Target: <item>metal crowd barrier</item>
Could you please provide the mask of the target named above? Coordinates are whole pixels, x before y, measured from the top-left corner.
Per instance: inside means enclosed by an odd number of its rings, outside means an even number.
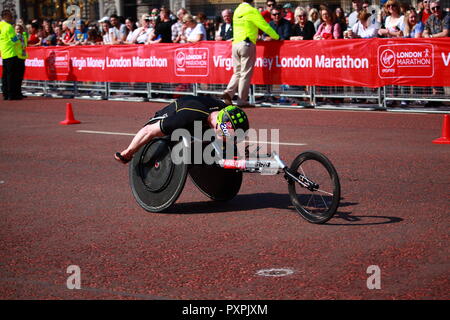
[[[74,82],[74,86],[73,88],[74,94],[74,98],[83,99],[93,99],[98,100],[109,99],[110,95],[109,91],[109,84],[104,82]]]
[[[135,101],[144,101],[149,99],[148,93],[150,84],[148,83],[106,83],[107,89],[108,94],[107,99],[112,100]]]
[[[389,86],[378,88],[354,87],[295,86],[285,85],[252,85],[250,92],[250,103],[260,106],[291,108],[307,108],[353,110],[380,110],[406,112],[450,113],[450,87],[423,87],[401,86]],[[184,95],[210,94],[220,96],[227,86],[223,84],[144,83],[71,82],[67,81],[46,81],[24,80],[23,87],[24,94],[60,98],[93,99],[121,100],[126,101],[144,101],[167,102]]]

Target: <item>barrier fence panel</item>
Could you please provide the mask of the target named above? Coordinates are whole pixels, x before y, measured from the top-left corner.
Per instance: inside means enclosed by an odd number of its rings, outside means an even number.
[[[58,81],[52,80],[54,81],[44,81],[45,96],[57,98],[74,98],[76,95],[76,82],[70,81]]]
[[[195,84],[196,88],[196,92],[199,94],[222,95],[227,86],[226,84]]]
[[[293,107],[297,108],[310,107],[312,106],[312,87],[310,86],[277,85],[252,85],[252,102],[257,105],[280,107]]]
[[[44,95],[46,91],[46,90],[44,81],[36,80],[28,80],[24,79],[22,85],[22,90],[25,96],[26,95],[37,95],[35,96]]]
[[[330,104],[335,105],[340,105],[341,108],[352,109],[378,109],[383,108],[383,99],[382,88],[352,87],[335,87],[315,86],[313,96],[314,94],[313,104],[318,108],[329,108]]]
[[[148,90],[149,100],[154,101],[159,101],[164,102],[169,101],[184,95],[196,95],[196,84],[178,83],[148,83]]]
[[[149,87],[147,83],[141,83],[143,82],[136,83],[116,82],[108,83],[108,94],[107,99],[112,100],[140,101],[144,101],[150,99]]]
[[[75,87],[74,89],[76,93],[75,98],[82,99],[92,99],[96,100],[107,99],[109,95],[109,87],[107,82],[75,82]]]
[[[384,103],[387,108],[395,106],[399,104],[404,107],[408,106],[411,108],[424,108],[441,106],[442,107],[450,106],[450,87],[428,87],[406,86],[386,86],[384,90]]]

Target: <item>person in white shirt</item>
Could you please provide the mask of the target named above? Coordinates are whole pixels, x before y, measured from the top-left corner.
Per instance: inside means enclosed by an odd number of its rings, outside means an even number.
[[[386,17],[385,24],[385,28],[379,29],[377,34],[382,37],[390,38],[395,37],[399,37],[403,36],[402,30],[404,29],[404,16],[400,14],[400,3],[396,0],[390,0],[386,2],[385,6],[389,13],[389,17]]]
[[[126,44],[133,44],[133,37],[135,36],[137,37],[135,33],[134,33],[137,29],[136,21],[132,18],[130,17],[126,19],[125,24],[126,28],[128,29],[127,36],[124,42]]]
[[[354,11],[349,15],[348,20],[348,27],[351,28],[358,22],[358,14],[361,12],[362,8],[362,1],[360,0],[352,0],[352,6]]]
[[[117,39],[113,30],[112,31],[112,26],[110,22],[109,21],[106,21],[102,22],[102,30],[103,44],[108,45],[116,44]]]
[[[184,27],[184,31],[182,37],[181,35],[181,40],[188,43],[193,43],[206,40],[207,39],[206,30],[203,25],[204,24],[198,23],[196,22],[192,15],[188,14],[187,14],[183,17]]]
[[[114,14],[110,16],[110,20],[112,27],[112,29],[115,34],[115,36],[117,40],[117,44],[123,44],[126,39],[128,30],[125,24],[121,24],[119,17],[115,14]]]
[[[358,15],[358,22],[349,30],[344,33],[345,38],[349,39],[350,38],[372,38],[377,37],[377,33],[378,29],[376,24],[371,23],[371,14],[363,10]]]
[[[143,14],[141,20],[141,27],[137,28],[133,33],[132,39],[132,43],[139,44],[145,44],[151,36],[152,35],[154,30],[152,26],[151,25],[152,17],[147,14]]]

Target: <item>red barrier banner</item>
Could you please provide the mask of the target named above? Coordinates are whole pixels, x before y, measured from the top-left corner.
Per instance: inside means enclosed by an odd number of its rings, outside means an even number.
[[[376,39],[369,39],[314,41],[284,41],[262,42],[257,44],[257,57],[252,84],[276,84],[330,86],[353,86],[376,87],[387,85],[450,86],[450,38],[434,39]],[[43,47],[28,48],[29,58],[26,62],[25,78],[33,80],[55,80],[78,81],[178,83],[204,83],[211,84],[228,83],[233,71],[230,42],[217,42],[212,41],[193,44],[171,44],[103,46]]]

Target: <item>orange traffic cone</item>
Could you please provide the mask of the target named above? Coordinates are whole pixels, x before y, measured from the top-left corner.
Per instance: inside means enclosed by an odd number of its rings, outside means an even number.
[[[79,121],[74,119],[73,110],[72,112],[72,107],[71,103],[67,103],[66,106],[66,118],[65,120],[60,122],[61,125],[65,125],[76,124],[82,123]]]
[[[433,143],[438,144],[450,144],[450,120],[449,115],[444,115],[444,120],[442,128],[442,137],[439,138],[432,141]]]

